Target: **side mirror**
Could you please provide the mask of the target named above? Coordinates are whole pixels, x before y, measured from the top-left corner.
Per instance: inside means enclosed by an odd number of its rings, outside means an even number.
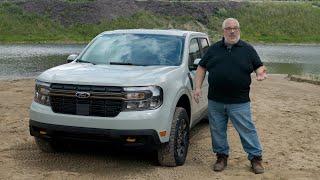
[[[196,60],[195,58],[193,65],[198,66],[198,65],[201,60],[201,58],[197,58]]]
[[[73,61],[77,58],[78,55],[76,54],[72,54],[70,55],[69,55],[67,59],[67,63],[69,63]]]
[[[197,69],[198,65],[201,60],[201,58],[196,58],[198,59],[195,59],[192,65],[189,65],[189,70],[192,71]]]

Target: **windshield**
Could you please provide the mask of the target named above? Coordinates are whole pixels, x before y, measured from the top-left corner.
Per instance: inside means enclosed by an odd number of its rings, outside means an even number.
[[[182,54],[184,41],[184,37],[164,35],[144,34],[107,34],[97,38],[94,42],[93,42],[79,59],[79,62],[90,62],[94,64],[107,64],[130,65],[135,65],[150,66],[157,65],[176,66],[181,64]]]

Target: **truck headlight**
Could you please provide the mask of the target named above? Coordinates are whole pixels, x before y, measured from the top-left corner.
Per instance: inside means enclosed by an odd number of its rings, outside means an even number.
[[[127,111],[132,111],[151,110],[156,109],[160,107],[162,105],[163,101],[163,91],[161,87],[157,86],[149,86],[145,87],[130,87],[124,88],[125,94],[125,99],[124,110]]]
[[[50,106],[50,101],[49,94],[50,88],[50,84],[48,83],[36,80],[35,88],[35,92],[34,101],[38,103],[43,105]]]

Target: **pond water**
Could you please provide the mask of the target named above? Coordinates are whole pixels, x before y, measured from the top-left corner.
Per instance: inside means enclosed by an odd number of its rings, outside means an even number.
[[[41,45],[15,44],[6,45],[2,44],[0,47],[0,79],[13,79],[29,77],[35,77],[45,70],[58,65],[65,63],[66,59],[69,54],[80,53],[85,46],[86,45],[59,45],[51,44]],[[304,74],[315,74],[320,75],[320,45],[254,45],[263,62],[264,62],[268,69],[268,73],[279,74],[295,74],[299,75]]]
[[[262,60],[268,69],[268,73],[281,74],[294,74],[298,75],[307,74],[315,74],[320,75],[320,45],[255,45],[255,47]]]
[[[0,79],[12,79],[28,77],[33,77],[38,75],[45,70],[58,65],[65,63],[68,55],[81,52],[85,45],[60,45],[50,44],[42,45],[44,44],[30,45],[26,44],[16,45],[11,45],[0,45]]]

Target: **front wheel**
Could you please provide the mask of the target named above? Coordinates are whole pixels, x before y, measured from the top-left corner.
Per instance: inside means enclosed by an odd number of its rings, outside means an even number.
[[[189,118],[185,109],[181,107],[176,107],[171,126],[171,130],[169,140],[170,141],[161,145],[158,151],[158,162],[163,166],[172,166],[170,167],[180,166],[184,164],[186,159],[188,150],[189,142]]]

